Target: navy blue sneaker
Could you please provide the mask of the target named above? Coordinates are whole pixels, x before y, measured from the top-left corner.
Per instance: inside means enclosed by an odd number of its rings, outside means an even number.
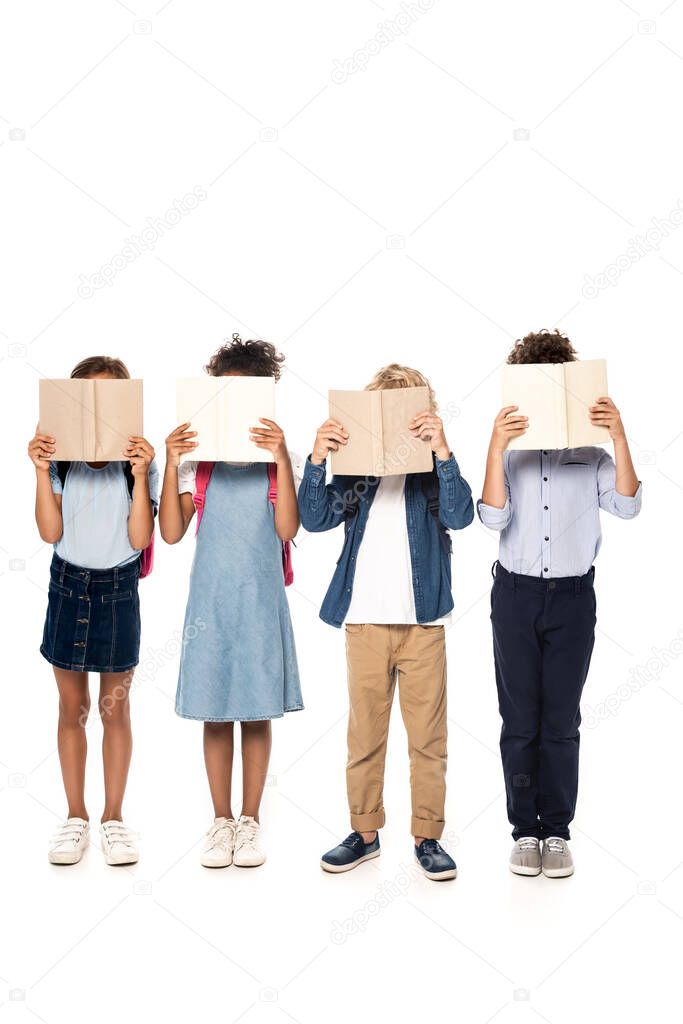
[[[455,862],[441,846],[437,840],[431,839],[425,839],[419,845],[414,847],[415,851],[415,856],[426,877],[438,881],[457,878],[457,868]]]
[[[320,864],[323,870],[334,873],[344,872],[353,869],[365,861],[378,857],[380,853],[379,833],[371,843],[366,844],[360,834],[354,831],[339,845],[323,855]]]

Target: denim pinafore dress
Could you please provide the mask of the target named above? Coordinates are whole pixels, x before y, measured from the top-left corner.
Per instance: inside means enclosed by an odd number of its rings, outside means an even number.
[[[285,712],[303,709],[294,638],[284,584],[281,543],[274,528],[274,508],[268,497],[267,464],[235,464],[217,462],[208,484],[200,529],[197,535],[183,635],[175,711],[182,717],[205,721],[257,721],[282,717]]]

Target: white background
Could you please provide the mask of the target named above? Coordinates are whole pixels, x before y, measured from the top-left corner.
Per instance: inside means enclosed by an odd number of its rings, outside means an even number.
[[[116,0],[15,3],[3,3],[0,124],[3,234],[1,345],[5,447],[1,594],[4,662],[0,738],[2,924],[0,1024],[26,1014],[53,1024],[89,1016],[112,1024],[131,1017],[316,1023],[394,1017],[569,1023],[585,1012],[625,1021],[672,1016],[683,942],[683,839],[681,816],[680,506],[683,478],[680,406],[683,229],[666,224],[634,260],[628,242],[677,210],[681,197],[680,93],[683,86],[683,2],[437,2],[414,11],[401,36],[380,47],[372,38],[403,10],[396,2],[237,2]],[[611,393],[622,410],[645,492],[643,514],[635,522],[606,521],[597,572],[599,630],[584,705],[580,802],[572,837],[577,873],[566,882],[510,875],[487,600],[497,540],[476,523],[454,538],[455,619],[448,635],[450,749],[446,844],[459,862],[458,881],[437,885],[412,873],[406,743],[397,709],[390,738],[382,857],[345,877],[322,874],[318,856],[348,832],[344,782],[346,693],[343,636],[316,617],[341,543],[341,533],[300,537],[290,595],[307,710],[276,723],[271,775],[262,811],[269,862],[257,872],[201,870],[198,845],[212,818],[201,754],[201,726],[175,718],[176,656],[194,540],[159,549],[154,575],[141,583],[144,645],[132,706],[136,743],[126,808],[127,822],[142,833],[140,863],[129,869],[108,869],[94,846],[76,869],[51,868],[46,860],[46,840],[65,811],[55,747],[56,695],[50,668],[39,655],[50,553],[33,522],[34,473],[24,450],[36,424],[39,376],[67,376],[78,359],[98,352],[119,356],[146,382],[146,433],[160,452],[174,421],[174,377],[197,375],[213,350],[234,331],[275,341],[289,360],[276,398],[290,447],[305,454],[326,411],[326,388],[361,388],[379,366],[397,359],[429,374],[449,419],[448,437],[477,497],[499,392],[498,369],[516,336],[555,325],[569,333],[583,357],[607,357]],[[127,242],[197,187],[207,196],[102,287],[84,299],[82,282],[108,267]],[[101,813],[100,726],[92,721],[87,800],[95,822]],[[592,290],[584,283],[620,261],[609,286]]]

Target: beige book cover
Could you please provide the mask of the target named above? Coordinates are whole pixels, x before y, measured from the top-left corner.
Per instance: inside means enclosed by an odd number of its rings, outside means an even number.
[[[216,377],[208,376],[177,380],[176,400],[178,424],[190,421],[192,429],[197,431],[198,447],[192,453],[182,456],[181,460],[248,462],[273,462],[273,456],[269,451],[257,447],[250,439],[250,428],[264,425],[259,422],[260,418],[275,419],[275,380],[271,377],[257,377],[237,376]]]
[[[39,382],[39,430],[56,438],[54,459],[69,461],[125,461],[124,449],[130,436],[143,436],[143,380],[75,379],[44,379]]]
[[[332,473],[339,475],[384,476],[412,473],[430,472],[433,465],[432,451],[429,443],[413,436],[407,425],[415,415],[430,410],[429,390],[425,387],[354,391],[329,390],[329,415],[344,425],[349,434],[348,444],[331,454]]]
[[[608,395],[606,360],[581,360],[557,364],[505,364],[502,376],[502,406],[517,405],[520,413],[529,417],[529,427],[526,433],[509,444],[511,450],[559,449],[606,443],[610,439],[608,429],[590,424],[589,410],[599,397]]]

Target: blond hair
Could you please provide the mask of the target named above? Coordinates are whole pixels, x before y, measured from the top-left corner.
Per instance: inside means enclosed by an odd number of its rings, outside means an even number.
[[[431,411],[435,412],[438,407],[434,391],[428,379],[419,371],[409,367],[394,363],[381,368],[374,376],[370,383],[366,386],[366,390],[373,390],[418,387],[427,387],[429,394]]]

